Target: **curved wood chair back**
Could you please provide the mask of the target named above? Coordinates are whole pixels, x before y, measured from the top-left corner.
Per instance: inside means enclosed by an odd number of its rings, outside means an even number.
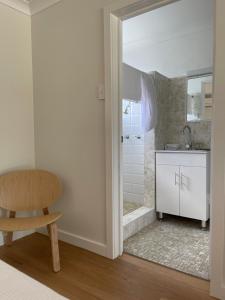
[[[49,172],[41,170],[25,170],[21,171],[16,171],[0,176],[0,207],[12,211],[27,211],[40,210],[48,207],[54,203],[60,196],[62,192],[62,188],[59,179],[53,174]]]

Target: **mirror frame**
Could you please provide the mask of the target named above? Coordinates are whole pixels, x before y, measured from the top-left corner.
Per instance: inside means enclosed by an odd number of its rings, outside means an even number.
[[[185,113],[185,117],[186,123],[193,123],[210,122],[208,123],[212,122],[212,120],[208,120],[204,119],[189,121],[187,118],[187,114],[188,110],[187,108],[188,102],[188,80],[193,79],[207,77],[212,76],[212,83],[213,81],[213,72],[208,72],[206,73],[199,74],[188,76],[187,75],[186,82],[186,98]]]

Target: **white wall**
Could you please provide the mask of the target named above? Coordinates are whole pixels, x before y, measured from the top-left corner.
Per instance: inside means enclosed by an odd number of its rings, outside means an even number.
[[[36,149],[36,159],[37,167],[45,168],[54,171],[62,178],[64,187],[64,196],[56,207],[63,212],[63,217],[59,224],[60,229],[64,231],[60,236],[89,248],[89,240],[93,241],[99,252],[104,252],[104,246],[106,242],[105,156],[104,121],[104,101],[96,100],[96,88],[98,84],[104,82],[104,54],[103,31],[103,13],[102,8],[111,1],[103,0],[63,0],[46,10],[32,17],[33,62],[34,78],[35,133]]]
[[[31,42],[31,22],[29,17],[1,4],[0,5],[0,71],[0,139],[1,143],[0,150],[0,174],[12,169],[21,168],[27,168],[34,167],[34,135],[33,112],[33,94],[32,75]],[[0,235],[0,244],[2,240]]]

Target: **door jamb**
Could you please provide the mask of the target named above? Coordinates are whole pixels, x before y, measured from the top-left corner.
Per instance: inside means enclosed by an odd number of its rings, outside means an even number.
[[[105,126],[106,158],[106,216],[107,228],[106,232],[107,244],[107,257],[114,259],[121,255],[123,251],[123,238],[122,225],[123,215],[122,210],[123,206],[121,201],[122,197],[121,170],[121,144],[120,140],[121,136],[121,108],[119,99],[121,99],[122,65],[122,47],[121,43],[122,39],[122,20],[157,8],[181,0],[121,0],[104,8],[104,26],[105,70]]]

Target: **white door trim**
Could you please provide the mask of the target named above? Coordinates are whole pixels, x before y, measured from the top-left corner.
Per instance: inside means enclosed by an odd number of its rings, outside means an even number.
[[[120,120],[121,80],[121,67],[122,63],[121,56],[121,20],[125,19],[156,8],[179,0],[119,0],[104,8],[105,68],[105,88],[106,92],[105,115],[106,165],[106,204],[107,238],[107,257],[114,259],[121,255],[123,250],[122,223],[122,206],[120,170],[121,146],[120,142],[121,132]],[[222,123],[225,128],[224,112],[225,110],[225,102],[222,95],[225,95],[225,86],[223,82],[225,75],[225,67],[221,70],[222,59],[225,52],[225,44],[220,38],[222,29],[220,25],[220,20],[218,19],[216,29],[216,35],[215,44],[219,43],[224,45],[217,48],[215,62],[215,101],[213,125],[212,170],[212,206],[211,223],[212,227],[211,246],[211,295],[225,299],[225,274],[224,270],[225,262],[225,242],[224,238],[225,230],[225,211],[224,202],[225,194],[224,190],[225,156],[225,140],[218,131]],[[224,0],[213,0],[217,4],[216,15],[216,19],[223,17],[222,13],[225,9]]]
[[[121,219],[120,198],[120,181],[119,177],[120,171],[120,142],[119,138],[120,134],[119,117],[119,62],[120,60],[118,50],[119,52],[119,19],[111,13],[110,7],[105,9],[104,15],[105,59],[105,130],[106,152],[106,201],[107,243],[107,257],[114,259],[120,255],[120,225],[122,221]]]
[[[122,254],[123,250],[122,217],[122,206],[121,195],[122,193],[120,164],[121,160],[121,145],[120,141],[121,137],[121,100],[121,74],[122,56],[120,52],[122,48],[121,43],[122,39],[121,34],[121,20],[156,8],[179,0],[120,0],[104,8],[104,35],[105,57],[105,89],[106,93],[105,108],[105,130],[106,152],[106,203],[107,237],[107,256],[112,259],[116,258]]]
[[[225,299],[225,140],[224,136],[225,120],[224,116],[225,108],[225,87],[224,83],[225,73],[225,64],[224,60],[225,46],[225,39],[220,37],[224,35],[224,27],[223,22],[224,18],[225,4],[225,0],[216,0],[215,11],[216,18],[215,19],[215,48],[214,93],[215,105],[214,103],[213,122],[213,134],[212,171],[211,175],[212,187],[212,197],[211,201],[212,205],[211,216],[211,252],[211,294],[220,299]]]

